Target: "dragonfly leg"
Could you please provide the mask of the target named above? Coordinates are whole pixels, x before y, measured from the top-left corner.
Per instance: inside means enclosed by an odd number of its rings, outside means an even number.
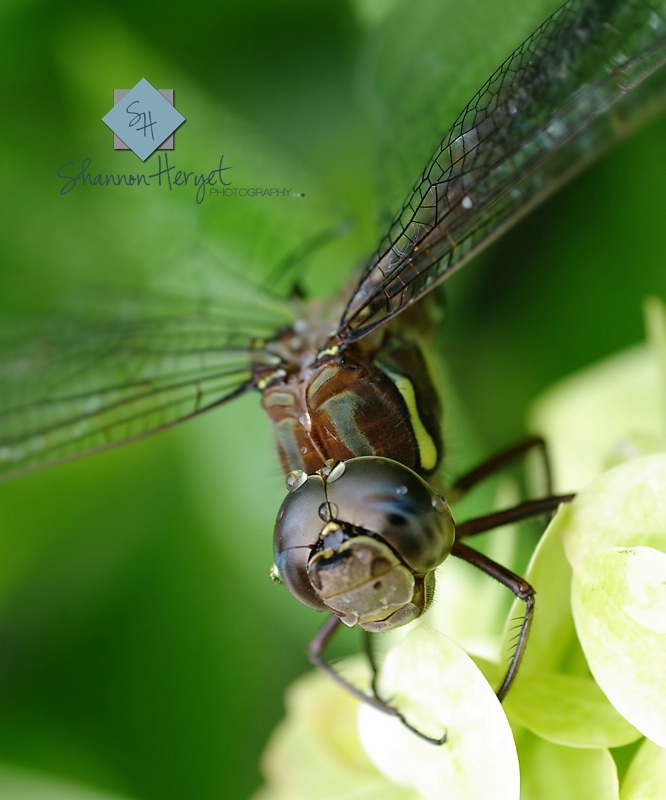
[[[542,462],[545,478],[546,494],[550,495],[552,491],[552,477],[546,442],[541,436],[531,436],[507,449],[501,451],[457,479],[448,492],[454,500],[459,498],[476,485],[488,477],[498,472],[528,453],[534,451],[538,453]]]
[[[515,573],[465,544],[457,541],[453,545],[452,554],[484,572],[512,591],[515,596],[525,603],[525,613],[508,669],[496,693],[500,701],[505,697],[516,676],[525,651],[534,613],[534,589],[528,582]]]
[[[553,495],[550,465],[545,439],[537,436],[532,436],[490,458],[474,469],[458,478],[452,486],[453,498],[460,497],[481,481],[504,468],[517,459],[532,451],[539,453],[543,464],[547,488],[546,495],[537,499],[525,501],[511,508],[498,511],[460,523],[456,528],[456,538],[459,539],[542,514],[555,511],[560,504],[573,500],[574,494]]]
[[[456,526],[456,540],[452,549],[452,554],[468,562],[510,589],[514,595],[525,603],[526,610],[508,670],[496,693],[500,701],[504,698],[516,676],[526,647],[534,612],[534,590],[528,582],[507,568],[499,564],[460,541],[461,539],[538,515],[555,511],[561,503],[570,502],[575,495],[552,495],[535,500],[525,501],[511,508],[499,510],[461,523]],[[511,453],[516,454],[522,452],[518,447],[490,461],[505,463],[501,456]]]
[[[456,525],[456,539],[461,539],[473,535],[485,532],[504,525],[516,522],[546,513],[553,512],[563,503],[570,502],[576,495],[570,494],[553,495],[520,503],[508,509],[499,510],[483,516],[464,521]]]
[[[310,643],[308,650],[309,659],[314,666],[320,669],[339,685],[359,700],[381,712],[396,718],[408,729],[429,743],[440,745],[445,743],[447,737],[445,732],[442,737],[431,737],[411,725],[397,709],[379,698],[374,689],[376,681],[376,667],[373,656],[369,656],[373,674],[373,695],[367,694],[340,675],[324,658],[324,651],[336,632],[340,627],[341,623],[338,617],[332,615],[317,633]]]
[[[377,685],[379,670],[373,644],[375,638],[370,632],[364,631],[364,648],[366,656],[372,672],[372,680],[371,685],[372,691],[375,697],[378,697],[378,692]]]

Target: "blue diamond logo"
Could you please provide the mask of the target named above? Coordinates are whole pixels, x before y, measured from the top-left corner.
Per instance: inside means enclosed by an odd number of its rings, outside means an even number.
[[[143,162],[157,149],[163,146],[185,119],[164,96],[143,77],[133,88],[118,99],[121,92],[116,92],[116,102],[113,108],[103,117],[103,121],[121,141],[120,146],[116,145],[116,149],[130,148]],[[167,145],[164,149],[173,149]]]

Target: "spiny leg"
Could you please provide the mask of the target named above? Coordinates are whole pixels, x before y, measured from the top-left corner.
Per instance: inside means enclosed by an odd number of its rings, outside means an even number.
[[[551,495],[552,478],[546,444],[543,438],[533,436],[497,454],[457,479],[452,488],[454,495],[459,497],[483,480],[502,469],[532,450],[539,452],[543,462],[546,478],[548,496],[523,502],[511,508],[499,510],[458,524],[456,528],[456,541],[451,552],[501,583],[512,591],[514,595],[525,603],[526,610],[508,670],[497,692],[498,699],[503,699],[514,681],[525,651],[534,613],[534,589],[529,583],[515,573],[461,542],[462,539],[535,516],[555,511],[561,503],[572,501],[574,494]]]
[[[575,495],[555,495],[537,500],[527,501],[516,506],[466,521],[457,526],[456,533],[457,539],[453,546],[452,554],[466,561],[501,583],[512,591],[514,595],[525,603],[526,611],[509,668],[497,692],[498,699],[502,700],[508,691],[515,678],[526,647],[534,611],[534,590],[529,583],[521,577],[460,541],[460,539],[485,532],[497,527],[526,519],[533,516],[555,511],[561,503],[570,502]]]
[[[453,544],[452,554],[479,569],[505,586],[519,599],[525,603],[525,614],[508,670],[496,693],[499,700],[503,700],[515,678],[526,647],[534,611],[534,589],[528,582],[515,573],[465,544],[457,541]]]

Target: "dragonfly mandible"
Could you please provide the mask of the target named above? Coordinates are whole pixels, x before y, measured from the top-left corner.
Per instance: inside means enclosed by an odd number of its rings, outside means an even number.
[[[527,606],[515,653],[497,694],[508,692],[525,649],[534,607],[532,589],[521,578],[466,546],[460,539],[505,520],[551,509],[561,498],[552,498],[457,528],[435,478],[443,456],[438,400],[410,325],[426,295],[594,156],[631,130],[663,102],[666,91],[666,2],[569,0],[508,57],[464,108],[421,173],[373,255],[361,269],[349,297],[336,309],[295,305],[292,319],[264,313],[259,298],[222,314],[145,320],[113,326],[56,326],[46,338],[34,342],[20,333],[2,369],[6,377],[0,416],[0,471],[6,477],[143,437],[199,415],[248,392],[258,391],[273,430],[288,489],[275,529],[275,572],[302,603],[333,614],[309,649],[313,661],[344,683],[323,660],[323,649],[341,621],[377,633],[406,623],[425,612],[434,592],[434,570],[450,554],[463,558],[507,585]],[[358,697],[399,718],[395,708],[348,685]],[[510,451],[493,464],[500,465],[517,453]],[[461,489],[479,477],[473,472]]]

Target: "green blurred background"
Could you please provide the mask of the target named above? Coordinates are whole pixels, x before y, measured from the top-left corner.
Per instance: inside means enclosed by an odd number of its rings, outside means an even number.
[[[0,79],[4,109],[0,140],[2,266],[0,270],[0,308],[7,325],[16,316],[55,313],[99,287],[136,287],[149,293],[224,291],[225,270],[260,278],[324,232],[328,241],[301,263],[304,284],[314,295],[335,292],[376,243],[385,216],[419,171],[441,130],[496,65],[558,4],[544,0],[404,3],[275,1],[98,3],[5,0],[0,9]],[[283,712],[283,688],[306,668],[305,645],[322,620],[268,582],[272,529],[283,486],[257,397],[250,396],[178,429],[134,445],[23,478],[0,486],[0,798],[174,800],[248,797],[261,781],[259,760],[268,736]],[[535,396],[559,377],[643,338],[640,302],[649,293],[666,297],[666,120],[651,125],[554,197],[447,285],[449,316],[440,345],[454,393],[447,425],[452,474],[524,434],[524,413]],[[112,104],[113,88],[130,88],[143,76],[159,88],[175,88],[177,106],[186,118],[170,160],[187,169],[211,170],[223,153],[236,185],[288,185],[306,197],[281,200],[207,199],[197,206],[192,193],[83,187],[61,197],[56,169],[90,156],[94,173],[142,171],[134,154],[113,152],[111,134],[100,121]]]

